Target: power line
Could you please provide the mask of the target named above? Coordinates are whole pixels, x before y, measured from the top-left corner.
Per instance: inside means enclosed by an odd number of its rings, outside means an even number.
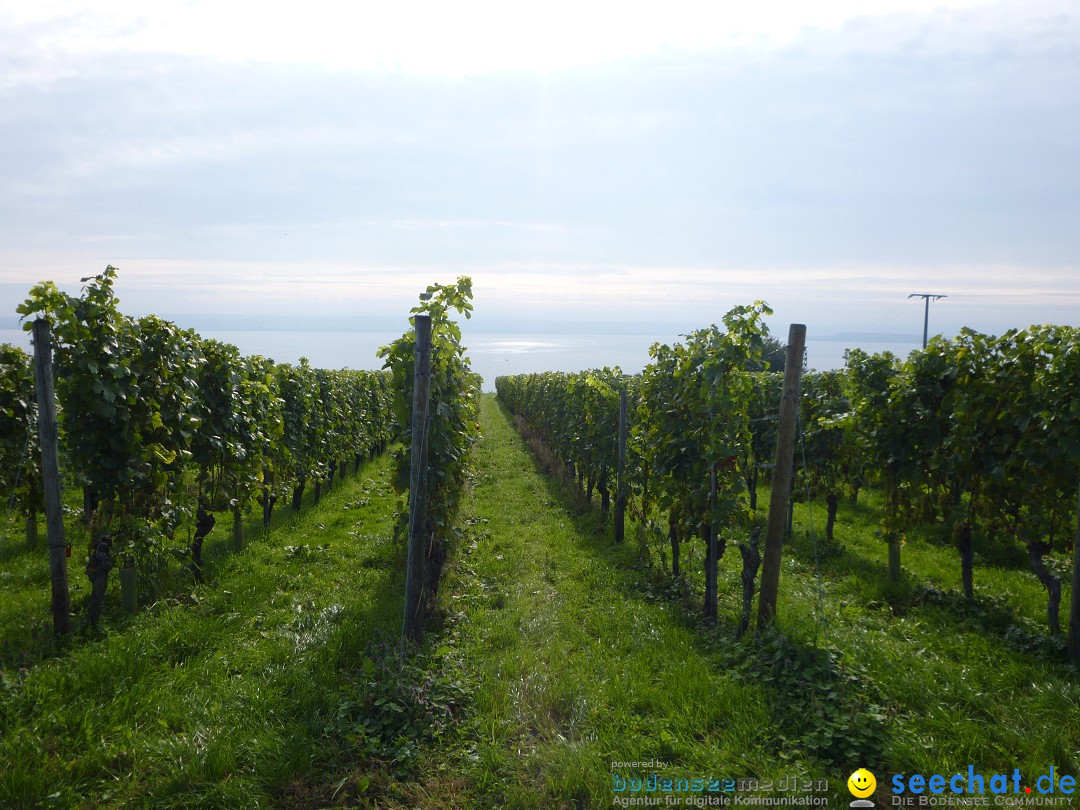
[[[1073,298],[1080,297],[1080,292],[1011,292],[1007,293],[967,293],[955,294],[951,297],[960,298],[1026,298],[1030,297]]]

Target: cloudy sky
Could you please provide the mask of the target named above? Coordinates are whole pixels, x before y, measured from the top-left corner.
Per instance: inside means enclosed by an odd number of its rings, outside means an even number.
[[[955,332],[962,324],[993,332],[1038,321],[1080,324],[1080,6],[1073,0],[822,0],[818,2],[507,2],[269,3],[185,0],[88,3],[0,0],[0,327],[33,282],[47,277],[74,293],[79,278],[116,264],[123,307],[132,314],[271,316],[357,316],[379,328],[397,321],[427,283],[470,273],[476,282],[477,329],[577,330],[587,323],[665,334],[708,324],[734,304],[765,298],[776,310],[775,333],[800,320],[814,335],[921,332],[922,307],[908,292],[947,293],[932,309],[931,331]]]

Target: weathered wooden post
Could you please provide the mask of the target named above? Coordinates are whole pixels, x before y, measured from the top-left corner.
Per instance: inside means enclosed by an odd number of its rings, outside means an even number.
[[[773,473],[759,596],[758,629],[764,629],[775,617],[786,509],[791,490],[794,449],[806,328],[804,324],[790,324],[780,411],[776,461]]]
[[[25,537],[27,548],[32,551],[36,549],[38,536],[38,532],[37,513],[32,511],[30,515],[26,518],[25,525]]]
[[[70,633],[70,618],[69,595],[58,455],[58,434],[52,366],[51,324],[45,319],[37,319],[33,325],[33,336],[35,363],[35,382],[38,407],[38,427],[42,458],[42,481],[45,501],[47,544],[49,552],[54,633],[62,635]]]
[[[271,495],[272,475],[269,467],[264,463],[262,474],[262,501],[263,523],[264,531],[270,528],[274,503],[273,495]]]
[[[625,518],[627,499],[625,480],[626,449],[628,426],[627,412],[628,408],[627,393],[624,387],[620,392],[620,403],[618,423],[618,443],[617,466],[615,523],[615,543],[622,543],[624,539],[625,527]]]
[[[706,547],[705,570],[705,592],[703,610],[703,616],[707,619],[716,619],[718,614],[718,563],[720,556],[719,529],[713,522],[717,501],[717,464],[713,463],[710,468],[709,511],[709,519],[704,531],[704,536]]]
[[[125,610],[130,613],[134,613],[138,611],[138,576],[137,571],[132,560],[126,560],[124,566],[120,570],[120,578],[122,603]]]
[[[406,575],[404,613],[402,631],[403,640],[421,641],[423,635],[424,607],[425,558],[428,538],[426,502],[427,498],[428,416],[431,364],[431,320],[429,315],[416,314],[414,318],[415,338],[414,363],[414,380],[411,427],[408,557]]]

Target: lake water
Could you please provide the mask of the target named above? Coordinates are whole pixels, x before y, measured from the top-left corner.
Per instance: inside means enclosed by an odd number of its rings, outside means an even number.
[[[671,343],[679,338],[675,335],[518,334],[500,333],[466,335],[464,339],[474,370],[484,378],[484,391],[493,391],[495,378],[501,375],[547,371],[575,371],[606,366],[619,366],[627,373],[638,373],[649,361],[648,348],[656,341]],[[375,369],[382,366],[376,355],[378,348],[400,336],[400,332],[273,331],[268,330],[228,331],[202,330],[201,335],[236,345],[243,353],[263,355],[277,361],[294,363],[304,356],[316,367],[334,368]],[[826,340],[816,342],[808,340],[808,363],[813,369],[842,368],[845,342]],[[914,347],[907,343],[863,343],[860,347],[870,352],[890,350],[903,357]],[[0,343],[11,343],[30,350],[29,334],[15,330],[0,330]]]

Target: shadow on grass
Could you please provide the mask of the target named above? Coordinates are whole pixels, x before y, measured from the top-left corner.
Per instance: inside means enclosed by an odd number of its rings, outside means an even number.
[[[9,623],[0,639],[0,669],[28,669],[48,660],[65,654],[77,646],[104,638],[111,633],[123,633],[141,613],[158,601],[174,603],[190,602],[197,589],[218,587],[221,567],[229,560],[246,552],[249,546],[271,542],[275,533],[281,529],[302,527],[315,517],[313,488],[307,487],[299,512],[293,512],[287,502],[280,502],[273,511],[270,527],[263,527],[261,505],[244,514],[244,549],[237,553],[232,546],[232,513],[215,513],[218,522],[206,539],[203,549],[203,583],[196,583],[190,558],[191,526],[183,523],[172,546],[171,570],[160,592],[152,592],[141,585],[139,595],[140,612],[128,613],[121,603],[118,564],[110,574],[104,609],[98,628],[88,626],[86,614],[91,586],[85,574],[85,553],[78,552],[86,545],[86,529],[81,525],[65,527],[74,552],[68,562],[68,575],[72,633],[63,639],[53,636],[51,613],[29,616],[19,624]],[[36,587],[47,595],[50,581],[47,552],[41,537],[36,550],[28,550],[20,533],[9,558],[3,556],[7,549],[0,549],[0,561],[16,561],[29,555],[40,555],[40,564],[21,580],[24,585]],[[372,476],[372,465],[382,456],[364,462],[358,471],[347,476],[346,481]],[[332,490],[322,492],[322,500],[335,495],[343,484],[337,477]],[[187,544],[181,546],[183,534],[187,534]]]
[[[993,567],[1030,573],[1030,563],[1026,547],[1014,541],[1004,532],[989,535],[984,532],[977,531],[974,538],[976,565],[984,567]],[[837,515],[838,521],[854,520],[874,526],[879,524],[882,514],[879,494],[873,490],[864,489],[860,499],[855,504],[846,498],[841,498]],[[932,548],[948,550],[954,553],[956,548],[949,529],[936,518],[929,518],[925,521],[915,523],[905,529],[909,537]],[[814,495],[812,501],[814,508],[815,522],[820,517],[819,526],[823,537],[825,521],[824,495]],[[795,491],[795,504],[797,509],[806,510],[808,505],[804,490],[798,486]],[[764,483],[758,486],[766,498],[758,501],[767,503],[768,485]]]
[[[62,806],[75,806],[100,793],[118,803],[142,806],[253,806],[323,807],[364,802],[361,795],[381,768],[392,778],[384,751],[366,745],[367,720],[378,715],[368,686],[367,663],[379,638],[398,638],[403,600],[403,551],[389,533],[394,497],[384,489],[385,476],[365,468],[356,487],[318,512],[305,511],[298,519],[284,513],[276,526],[301,525],[305,533],[276,542],[308,543],[290,550],[219,571],[225,578],[201,587],[180,610],[143,611],[135,628],[132,619],[102,628],[106,643],[90,645],[80,635],[57,644],[86,647],[59,667],[43,667],[19,674],[5,670],[12,686],[2,710],[17,721],[4,733],[24,747],[36,745],[37,726],[55,713],[68,717],[80,733],[49,740],[56,750],[47,763],[0,786],[0,805],[37,806],[54,790]],[[126,732],[128,749],[145,753],[145,763],[99,766],[99,751],[85,745],[80,729],[96,724]],[[217,740],[212,757],[193,752],[184,762],[155,758],[159,736],[183,752],[190,728],[206,728]],[[361,535],[335,556],[334,547],[345,544],[341,534],[353,528]],[[320,522],[339,539],[321,550]],[[368,506],[362,482],[365,476],[378,480]],[[380,688],[392,697],[399,684],[388,676]],[[117,692],[110,687],[120,674],[131,688]],[[168,717],[167,731],[144,718]],[[21,798],[10,804],[3,797],[6,789]],[[176,696],[176,705],[161,703],[166,692]],[[252,550],[264,540],[252,537]],[[366,568],[355,578],[347,572]]]
[[[995,567],[1033,577],[1027,555],[1018,544],[1000,541],[992,545],[996,552],[976,554],[976,590],[974,600],[967,600],[957,588],[940,588],[907,569],[903,569],[901,582],[893,583],[888,578],[887,545],[880,542],[881,555],[871,557],[839,541],[830,542],[823,537],[824,516],[816,523],[817,512],[824,512],[824,505],[819,501],[814,504],[815,526],[820,530],[815,545],[805,524],[784,546],[784,553],[835,581],[846,580],[861,601],[871,608],[885,608],[898,618],[919,610],[919,617],[944,633],[953,633],[958,630],[974,631],[1015,651],[1035,655],[1049,664],[1069,665],[1064,638],[1047,635],[1046,626],[1024,616],[1003,597],[978,592],[979,568]],[[921,525],[908,529],[912,539],[932,549],[947,551],[952,558],[954,576],[959,576],[960,562],[956,547],[945,538],[942,525]],[[856,515],[874,527],[881,516],[876,494],[872,493],[855,504],[842,500],[840,518]],[[805,498],[795,502],[800,510],[807,510],[807,503]],[[983,553],[990,542],[983,538]],[[769,490],[763,485],[762,490],[767,497]]]
[[[856,590],[868,609],[887,608],[894,616],[903,617],[917,610],[921,620],[947,634],[963,631],[975,631],[994,641],[1019,652],[1035,655],[1047,663],[1068,665],[1068,655],[1063,637],[1050,636],[1022,616],[1002,597],[977,593],[970,601],[956,588],[940,588],[930,585],[904,570],[900,583],[889,582],[887,560],[875,561],[846,546],[835,544],[822,554],[821,540],[816,554],[810,538],[797,536],[785,546],[785,552],[833,580],[854,578]]]
[[[0,564],[9,563],[30,555],[42,554],[47,557],[47,548],[43,538],[39,538],[37,545],[34,549],[29,548],[25,540],[21,527],[17,530],[13,528],[6,533],[6,538],[0,536]]]

